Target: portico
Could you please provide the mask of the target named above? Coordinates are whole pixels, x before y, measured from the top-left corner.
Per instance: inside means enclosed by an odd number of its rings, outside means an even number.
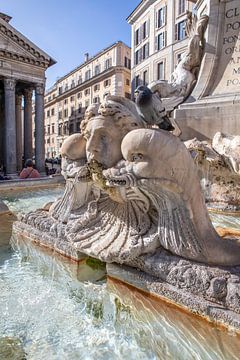
[[[44,173],[45,168],[44,149],[44,100],[45,78],[45,72],[47,68],[55,63],[53,59],[26,38],[9,24],[11,18],[4,14],[0,13],[0,165],[3,166],[6,175],[14,176],[21,170],[23,160],[35,157],[35,164],[40,173]],[[33,135],[32,102],[35,97],[35,131]],[[33,136],[35,139],[35,149],[33,149]]]

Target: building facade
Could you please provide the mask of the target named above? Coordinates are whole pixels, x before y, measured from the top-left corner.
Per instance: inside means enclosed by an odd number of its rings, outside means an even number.
[[[123,96],[131,98],[131,49],[120,40],[90,58],[88,54],[85,54],[85,61],[75,69],[58,80],[50,90],[46,92],[44,101],[45,121],[45,154],[46,158],[59,156],[61,146],[66,137],[71,134],[80,131],[80,123],[83,118],[85,110],[90,104],[101,102],[106,94]]]
[[[0,166],[3,168],[6,175],[15,176],[22,168],[22,160],[35,157],[36,166],[40,172],[44,172],[45,165],[44,162],[44,98],[45,72],[47,68],[55,63],[53,59],[15,29],[10,24],[11,17],[0,12]],[[36,106],[35,119],[35,136],[36,140],[35,153],[33,152],[32,105],[32,101],[33,91],[35,94],[35,102]],[[22,117],[22,108],[24,114]]]
[[[127,20],[132,28],[132,40],[131,38],[132,48],[131,54],[132,62],[132,95],[135,88],[140,85],[149,83],[155,80],[169,80],[171,75],[180,59],[187,46],[187,42],[185,28],[185,24],[187,16],[187,11],[192,11],[193,5],[193,1],[181,0],[143,0],[140,3],[129,16]]]

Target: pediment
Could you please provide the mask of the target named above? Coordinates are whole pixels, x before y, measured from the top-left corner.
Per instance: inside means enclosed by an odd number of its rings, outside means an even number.
[[[26,50],[24,49],[11,39],[8,37],[0,33],[0,55],[2,52],[7,53],[11,53],[16,55],[20,57],[28,57],[35,60],[36,58]]]
[[[10,24],[0,17],[0,56],[3,57],[9,58],[23,62],[25,62],[46,68],[56,63],[56,61],[43,51],[39,48],[23,35],[10,25]]]

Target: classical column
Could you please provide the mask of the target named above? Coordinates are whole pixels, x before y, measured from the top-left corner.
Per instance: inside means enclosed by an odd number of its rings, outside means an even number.
[[[23,166],[22,162],[23,150],[23,138],[22,119],[22,95],[20,94],[16,94],[16,143],[17,163],[17,170],[18,172],[22,170],[22,166]]]
[[[33,146],[32,139],[33,135],[32,126],[32,89],[28,88],[27,88],[25,89],[24,90],[24,158],[25,162],[28,159],[32,159],[33,153]]]
[[[35,160],[36,166],[39,172],[43,174],[45,174],[45,146],[44,125],[44,85],[42,84],[38,84],[36,85],[35,94]]]
[[[17,171],[16,148],[16,133],[15,110],[15,88],[16,82],[14,79],[6,78],[4,80],[4,88],[5,110],[5,127],[4,125],[5,130],[4,137],[5,135],[4,144],[4,163],[6,174],[7,175],[15,176]]]
[[[0,169],[2,168],[4,161],[3,155],[4,153],[4,93],[3,89],[0,89]]]

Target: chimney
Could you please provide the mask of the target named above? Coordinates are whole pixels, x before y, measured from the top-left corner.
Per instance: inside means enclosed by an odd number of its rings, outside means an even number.
[[[84,60],[86,63],[89,59],[89,53],[85,53],[84,56]]]

